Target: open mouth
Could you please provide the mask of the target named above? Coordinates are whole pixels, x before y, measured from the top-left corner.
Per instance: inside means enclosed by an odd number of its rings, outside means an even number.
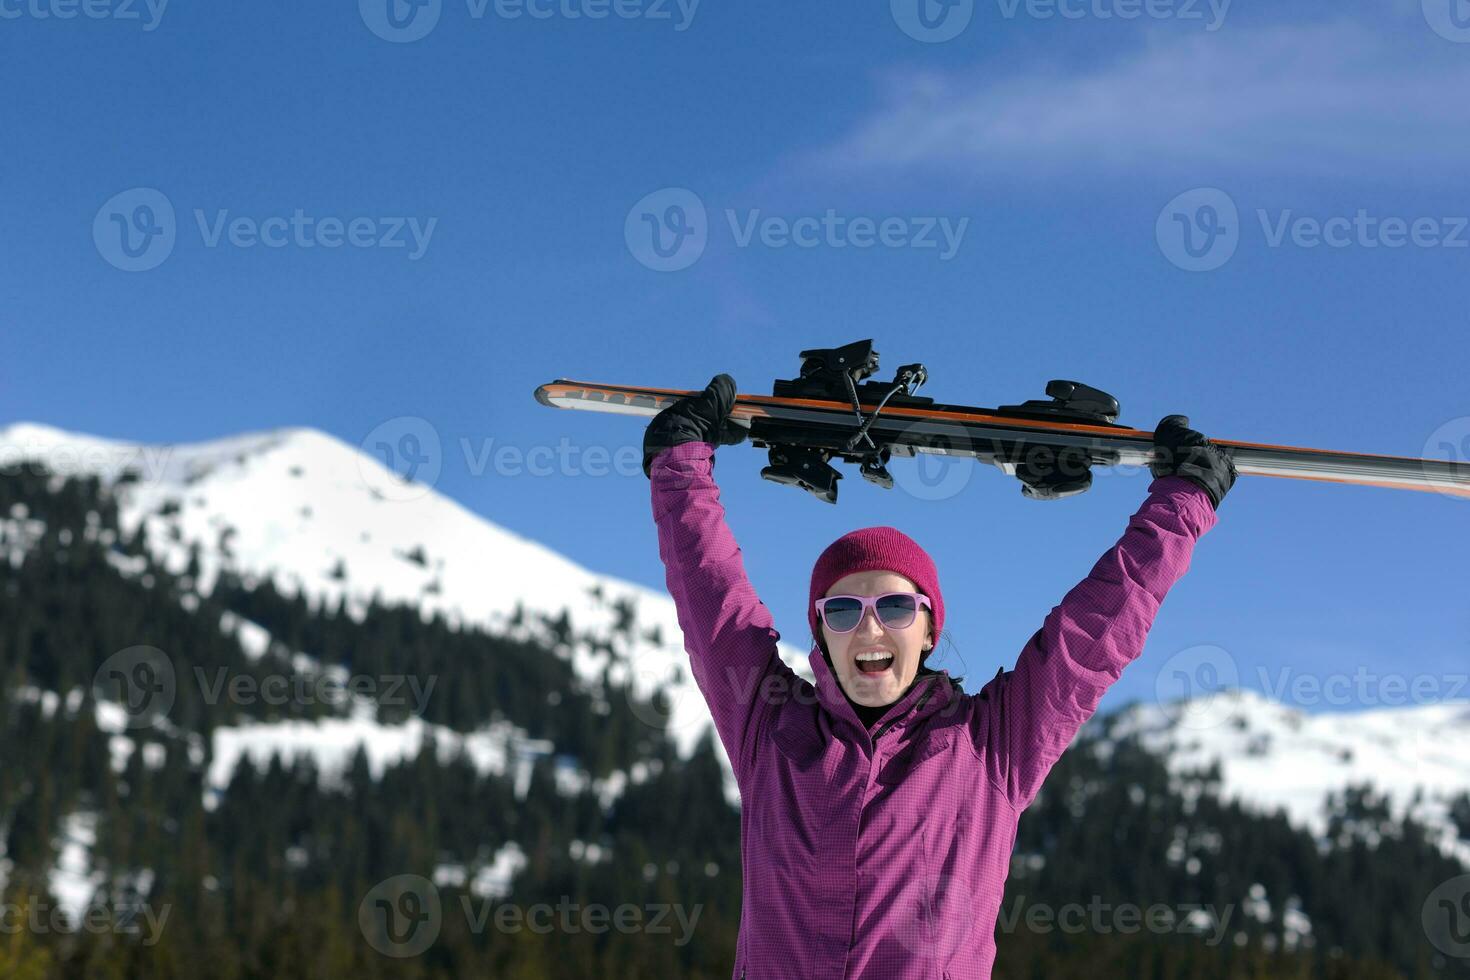
[[[889,669],[895,660],[893,654],[885,651],[871,651],[857,654],[855,659],[858,670],[865,674],[877,674]]]

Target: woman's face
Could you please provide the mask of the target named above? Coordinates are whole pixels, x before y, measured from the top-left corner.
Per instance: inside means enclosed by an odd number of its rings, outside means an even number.
[[[862,620],[854,630],[845,634],[831,632],[823,620],[819,623],[839,684],[851,700],[864,706],[877,707],[893,703],[906,691],[916,676],[931,626],[928,609],[922,608],[908,627],[896,630],[882,625],[872,608],[865,610]],[[825,592],[826,596],[839,595],[875,596],[890,592],[918,592],[913,580],[894,572],[868,571],[854,573],[839,580]],[[858,656],[876,651],[890,655],[892,660],[860,661],[867,669],[860,668]]]

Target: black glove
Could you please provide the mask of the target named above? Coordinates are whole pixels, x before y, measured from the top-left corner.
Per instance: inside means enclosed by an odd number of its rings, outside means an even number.
[[[1175,414],[1164,417],[1158,424],[1154,433],[1155,456],[1149,467],[1155,477],[1174,476],[1184,477],[1204,489],[1216,510],[1235,481],[1237,473],[1233,460],[1226,451],[1214,445],[1198,431],[1188,428],[1189,420],[1187,416]]]
[[[736,398],[736,383],[730,375],[724,373],[715,376],[702,393],[683,397],[657,414],[650,422],[645,430],[643,468],[645,475],[651,478],[651,465],[654,457],[664,449],[684,443],[697,441],[720,445],[737,445],[749,436],[745,428],[727,419]]]

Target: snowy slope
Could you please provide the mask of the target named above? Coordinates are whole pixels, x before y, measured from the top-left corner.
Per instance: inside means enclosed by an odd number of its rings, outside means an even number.
[[[1090,723],[1108,732],[1104,745],[1126,736],[1137,736],[1145,747],[1164,756],[1171,771],[1178,774],[1220,763],[1222,796],[1262,812],[1284,811],[1291,822],[1321,837],[1328,831],[1327,795],[1367,783],[1384,796],[1395,818],[1410,815],[1436,832],[1440,848],[1470,866],[1470,841],[1460,838],[1447,810],[1450,798],[1470,790],[1470,765],[1466,765],[1466,750],[1470,745],[1470,700],[1329,714],[1308,714],[1251,691],[1235,690],[1188,702],[1135,705]]]
[[[705,706],[689,674],[676,613],[668,594],[591,571],[458,505],[422,484],[408,484],[368,454],[316,430],[293,428],[192,444],[152,446],[104,439],[21,422],[0,430],[0,469],[35,461],[61,476],[95,475],[116,487],[123,532],[145,523],[154,556],[175,573],[186,570],[191,546],[199,546],[199,590],[208,592],[223,568],[332,605],[344,597],[351,613],[360,614],[372,597],[506,635],[548,637],[536,614],[567,614],[578,643],[559,651],[587,681],[599,680],[610,659],[613,680],[632,679],[641,698],[661,688],[672,709],[665,726],[685,753],[711,725]],[[505,723],[462,735],[411,718],[403,725],[383,725],[361,709],[348,718],[225,726],[215,729],[205,805],[226,785],[240,757],[264,763],[274,751],[290,758],[311,755],[327,780],[340,774],[361,744],[374,771],[415,752],[431,733],[443,754],[462,751],[481,771],[515,771],[517,793],[525,793],[532,761],[552,747]],[[58,840],[60,857],[51,876],[53,890],[68,913],[78,915],[101,879],[90,859],[95,813],[67,815]],[[568,791],[591,787],[607,803],[629,782],[647,778],[642,764],[597,781],[558,762],[557,783]],[[0,515],[0,560],[19,561],[41,532],[40,523],[23,513]],[[113,768],[121,769],[137,746],[118,706],[99,702],[97,722],[109,734]],[[475,894],[499,894],[516,868],[519,851],[510,845],[475,873]],[[273,639],[256,624],[231,615],[222,624],[252,657],[263,656]],[[26,690],[15,696],[38,700],[50,712],[78,709],[82,693]],[[631,603],[636,617],[631,639],[615,635],[618,602]],[[295,670],[307,676],[325,669],[309,651],[287,651]],[[799,672],[809,675],[804,651],[781,643],[780,652]],[[519,603],[525,618],[519,629],[509,625]],[[191,756],[203,758],[197,737],[189,739]],[[114,562],[125,575],[139,572],[120,559]],[[727,796],[736,798],[726,759]],[[0,852],[0,884],[9,864]],[[611,643],[614,654],[598,648],[597,639]],[[657,547],[651,524],[648,546]]]
[[[201,586],[207,589],[224,565],[332,603],[341,595],[357,610],[373,595],[504,633],[517,601],[530,613],[568,611],[575,631],[611,638],[617,600],[635,603],[637,620],[633,643],[618,641],[614,677],[632,676],[642,694],[662,686],[672,702],[671,732],[685,751],[709,726],[708,714],[688,672],[675,610],[666,593],[598,574],[471,512],[427,487],[406,484],[367,453],[313,429],[293,428],[186,445],[150,446],[105,440],[19,423],[0,430],[0,466],[37,458],[59,473],[93,473],[112,483],[131,470],[137,477],[118,488],[124,529],[147,522],[150,543],[172,569],[183,570],[191,542],[200,545]],[[1463,747],[1470,744],[1470,706],[1465,703],[1310,716],[1251,692],[1229,692],[1201,711],[1157,703],[1132,706],[1105,720],[1110,739],[1136,733],[1178,773],[1220,761],[1224,793],[1260,810],[1284,809],[1293,823],[1322,835],[1327,825],[1326,794],[1369,782],[1388,795],[1396,814],[1411,813],[1440,832],[1442,847],[1470,863],[1470,844],[1457,838],[1444,801],[1470,787],[1470,767],[1463,764]],[[356,719],[319,732],[266,724],[217,733],[217,759],[258,758],[271,746],[316,754],[327,770],[341,767],[356,742],[366,743],[373,759],[395,759],[423,737],[418,729],[393,731]],[[473,733],[464,747],[492,768],[523,750],[508,732]],[[607,656],[583,644],[564,652],[588,680],[600,676]],[[252,623],[234,624],[249,653],[259,656],[270,639]],[[782,643],[782,658],[809,677],[804,651]],[[217,761],[210,783],[220,785],[230,764]],[[663,643],[646,638],[657,625]]]
[[[118,489],[124,531],[145,522],[151,547],[172,572],[185,569],[191,543],[200,545],[200,588],[208,592],[222,566],[259,578],[272,577],[279,588],[333,603],[345,595],[351,610],[361,611],[375,592],[382,603],[415,605],[427,616],[437,612],[453,623],[477,624],[497,633],[514,633],[507,623],[519,601],[532,621],[535,611],[554,616],[566,608],[575,632],[612,638],[618,599],[633,603],[636,611],[635,642],[614,642],[620,656],[611,671],[615,681],[632,677],[640,695],[661,687],[672,704],[668,729],[686,752],[709,725],[708,713],[689,673],[674,606],[667,593],[596,573],[531,540],[504,529],[422,484],[408,484],[365,451],[311,428],[291,428],[191,444],[152,446],[103,439],[21,422],[0,430],[0,466],[37,459],[56,472],[70,475],[95,474],[111,484],[133,473]],[[582,644],[566,652],[584,678],[599,678],[608,656]],[[782,658],[809,677],[805,651],[782,643]],[[662,643],[647,639],[657,625]],[[650,522],[649,547],[657,547]]]

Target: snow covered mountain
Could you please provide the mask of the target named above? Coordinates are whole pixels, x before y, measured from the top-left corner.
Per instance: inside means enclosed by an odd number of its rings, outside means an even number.
[[[192,546],[199,548],[199,588],[207,594],[222,568],[231,568],[249,579],[273,579],[278,589],[332,605],[345,598],[350,610],[361,611],[375,593],[381,603],[417,606],[427,619],[437,612],[452,624],[475,624],[497,634],[524,635],[535,630],[534,612],[554,617],[565,609],[577,635],[603,639],[616,649],[612,656],[596,642],[578,642],[564,652],[584,677],[599,677],[605,667],[619,683],[631,678],[641,697],[661,688],[670,703],[667,729],[686,752],[710,724],[705,706],[689,674],[674,606],[668,594],[586,569],[538,543],[500,527],[424,485],[407,482],[368,453],[315,429],[291,428],[191,444],[145,445],[104,439],[23,422],[0,430],[0,467],[35,460],[61,475],[95,475],[118,490],[121,526],[128,533],[143,523],[154,556],[173,573],[186,569]],[[638,626],[632,643],[614,637],[620,602],[633,608]],[[807,674],[806,651],[782,643],[781,654],[796,669]],[[258,646],[269,641],[242,625],[242,641]],[[530,621],[515,629],[510,623],[519,604]]]
[[[584,677],[632,678],[640,695],[662,688],[671,703],[670,732],[685,752],[709,726],[708,714],[688,672],[674,605],[666,593],[597,573],[467,510],[427,486],[406,483],[369,454],[314,429],[292,428],[185,445],[151,446],[99,439],[28,423],[0,429],[0,467],[35,459],[61,475],[94,474],[117,488],[123,529],[146,525],[150,546],[171,571],[182,571],[197,547],[202,591],[227,567],[317,600],[362,609],[372,596],[512,636],[537,629],[532,616],[513,627],[515,608],[555,616],[565,609],[580,640],[561,651]],[[1441,847],[1470,866],[1470,843],[1459,834],[1448,801],[1470,789],[1464,750],[1470,743],[1470,702],[1341,714],[1308,715],[1249,691],[1219,694],[1207,713],[1217,722],[1201,727],[1189,705],[1140,704],[1094,720],[1088,731],[1109,741],[1135,734],[1179,775],[1219,762],[1223,794],[1261,811],[1284,809],[1292,822],[1321,836],[1328,831],[1328,794],[1369,783],[1386,796],[1396,817],[1410,815],[1436,830]],[[217,733],[213,783],[228,778],[229,759],[285,746],[344,759],[358,740],[376,756],[395,758],[412,749],[420,735],[354,719],[314,730],[299,723]],[[263,650],[272,640],[251,623],[235,626],[247,650]],[[632,640],[616,636],[620,603],[637,610]],[[806,674],[805,650],[782,644],[782,658]],[[500,736],[487,736],[485,758],[508,755]]]
[[[569,660],[578,675],[595,687],[605,671],[616,684],[631,681],[639,701],[629,704],[641,718],[655,689],[664,694],[669,714],[654,712],[644,719],[665,728],[686,756],[711,722],[689,671],[673,601],[663,592],[595,572],[467,510],[428,486],[406,482],[371,455],[317,430],[294,428],[181,445],[142,445],[21,423],[0,429],[0,471],[11,472],[33,461],[60,477],[94,476],[114,488],[122,533],[132,535],[141,524],[156,562],[178,575],[197,560],[196,591],[207,595],[226,568],[250,583],[272,580],[278,590],[330,608],[340,601],[358,619],[371,601],[417,608],[426,621],[437,614],[452,625],[475,625],[495,634],[538,641]],[[518,795],[525,793],[533,760],[553,746],[504,721],[462,734],[411,716],[401,725],[376,719],[371,704],[358,702],[345,718],[246,722],[213,728],[205,805],[228,784],[241,757],[263,766],[274,752],[289,760],[310,756],[326,780],[343,772],[361,745],[374,772],[414,754],[432,736],[441,755],[463,752],[480,771],[514,772]],[[72,915],[82,910],[101,880],[91,861],[96,814],[77,812],[60,825],[61,852],[50,878],[53,892]],[[314,651],[285,649],[260,625],[228,613],[220,623],[255,660],[274,648],[299,676],[321,675],[345,685],[346,669],[318,661]],[[140,744],[148,766],[159,764],[159,746],[140,741],[119,704],[98,702],[96,724],[108,737],[113,769],[120,773]],[[570,759],[557,760],[558,787],[569,793],[590,785],[606,803],[647,774],[643,763],[594,781]],[[0,558],[14,564],[39,540],[44,525],[20,508],[0,516]],[[81,689],[59,692],[27,687],[12,696],[38,703],[48,718],[81,704]],[[513,844],[496,856],[491,877],[499,889],[515,867]],[[196,763],[205,756],[198,734],[176,731]],[[573,640],[562,644],[547,623],[565,613]],[[782,643],[781,655],[804,673],[805,652]],[[139,564],[116,553],[110,559],[125,575],[140,575]],[[737,799],[726,762],[728,799]],[[8,864],[0,845],[0,885]]]
[[[1163,757],[1171,772],[1180,776],[1220,764],[1220,794],[1258,812],[1284,811],[1290,822],[1324,840],[1329,831],[1328,795],[1367,785],[1382,798],[1396,821],[1408,816],[1432,830],[1440,849],[1470,867],[1470,837],[1459,829],[1449,807],[1454,797],[1470,792],[1470,700],[1332,714],[1309,714],[1248,690],[1231,690],[1186,702],[1140,704],[1091,720],[1088,733],[1101,735],[1103,752],[1118,739],[1135,735],[1144,747]],[[1370,840],[1392,828],[1357,828]],[[1181,785],[1196,782],[1181,777]]]

